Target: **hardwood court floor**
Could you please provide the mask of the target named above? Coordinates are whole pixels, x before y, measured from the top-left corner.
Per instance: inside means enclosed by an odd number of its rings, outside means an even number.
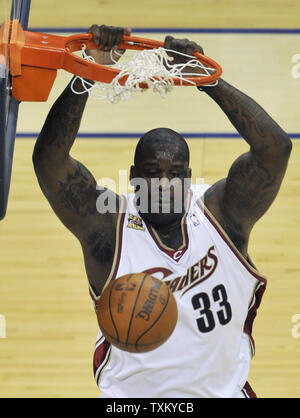
[[[97,390],[92,377],[91,361],[97,326],[89,296],[80,247],[77,242],[52,213],[37,184],[30,161],[34,140],[19,140],[16,145],[13,180],[7,218],[2,223],[0,241],[1,247],[0,262],[2,271],[0,284],[1,304],[1,313],[5,315],[7,322],[7,339],[0,340],[1,348],[0,364],[1,368],[0,389],[1,396],[26,397],[97,396]],[[293,339],[291,333],[293,315],[299,311],[299,300],[296,294],[299,272],[298,258],[299,212],[300,198],[297,190],[299,183],[300,143],[296,142],[285,182],[275,203],[253,231],[250,246],[250,253],[258,267],[269,279],[268,286],[255,323],[254,332],[257,348],[257,353],[253,360],[250,380],[260,396],[281,397],[298,397],[300,392],[299,379],[299,340]],[[86,140],[77,142],[73,155],[88,165],[92,172],[100,177],[102,172],[109,177],[114,177],[119,167],[119,155],[124,162],[131,161],[135,140]],[[203,171],[205,181],[210,183],[224,176],[234,157],[244,151],[245,147],[236,140],[209,140],[204,144],[200,141],[190,141],[195,178],[203,174],[197,168],[198,157],[206,147],[206,156]],[[99,155],[103,161],[99,170]]]
[[[97,325],[89,295],[80,246],[54,215],[39,188],[33,170],[31,159],[34,139],[17,139],[16,143],[10,196],[7,216],[0,224],[0,313],[6,317],[6,339],[0,339],[0,397],[96,397],[99,393],[92,376],[92,357]],[[300,340],[292,337],[292,316],[300,312],[298,291],[299,270],[300,192],[300,143],[295,140],[289,167],[278,197],[268,212],[257,225],[252,233],[249,252],[258,268],[268,279],[268,286],[254,326],[256,349],[249,380],[259,397],[300,397],[300,369],[299,362]],[[141,27],[297,27],[300,3],[296,1],[267,0],[263,2],[256,0],[246,2],[236,1],[159,1],[127,2],[91,0],[88,9],[83,2],[50,0],[42,2],[32,0],[30,26],[87,27],[94,22]],[[187,35],[203,45],[206,52],[222,64],[225,78],[254,98],[289,132],[299,132],[298,98],[300,86],[299,81],[291,78],[291,56],[299,51],[299,35],[242,35],[191,34]],[[181,132],[234,132],[233,128],[215,104],[198,92],[188,88],[176,90],[165,100],[149,92],[132,98],[129,102],[115,106],[102,102],[89,101],[80,132],[144,132],[156,126],[168,126]],[[132,139],[110,139],[93,140],[85,138],[76,142],[72,154],[86,165],[98,179],[104,176],[118,180],[118,169],[129,170],[136,141]],[[247,145],[240,139],[219,140],[213,138],[204,140],[189,140],[192,158],[193,178],[202,178],[210,184],[226,175],[231,164],[236,157],[247,150]],[[60,73],[47,103],[21,103],[17,132],[39,132],[50,106],[70,78],[68,74]],[[164,34],[155,34],[154,38],[163,39]]]
[[[144,0],[140,2],[136,0],[129,0],[125,3],[121,0],[89,0],[88,7],[79,0],[50,0],[43,2],[32,0],[30,19],[30,25],[40,27],[44,26],[87,27],[97,22],[122,26],[126,25],[138,27],[252,27],[292,27],[297,28],[299,24],[300,5],[298,0],[248,0],[246,4],[240,0],[183,0]]]

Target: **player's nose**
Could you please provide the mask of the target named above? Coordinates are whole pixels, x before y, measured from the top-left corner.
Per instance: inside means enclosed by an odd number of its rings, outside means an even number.
[[[160,190],[166,190],[170,187],[170,183],[169,179],[165,176],[160,179],[159,186]]]

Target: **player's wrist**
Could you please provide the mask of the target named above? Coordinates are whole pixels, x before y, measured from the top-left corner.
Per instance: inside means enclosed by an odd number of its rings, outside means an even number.
[[[95,81],[84,78],[82,78],[82,79],[77,76],[74,76],[71,81],[70,83],[70,87],[73,92],[75,91],[78,94],[82,94],[87,93],[87,86],[91,86],[95,84]]]
[[[220,78],[219,78],[216,83],[215,85],[197,86],[197,89],[202,92],[204,92],[208,94],[211,94],[215,92],[221,92],[224,86],[224,81]]]
[[[220,79],[218,80],[217,80],[216,84],[212,85],[203,85],[197,86],[197,89],[202,92],[206,92],[207,93],[215,91],[215,90],[220,88],[219,83],[222,80]]]

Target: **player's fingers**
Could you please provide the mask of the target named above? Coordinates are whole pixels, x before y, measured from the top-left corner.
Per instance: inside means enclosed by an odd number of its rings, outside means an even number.
[[[179,52],[183,54],[190,55],[194,55],[192,54],[196,51],[203,53],[203,50],[201,46],[190,40],[186,38],[184,39],[176,39],[171,36],[167,36],[165,39],[165,48],[170,50]],[[175,57],[176,54],[168,52],[169,55]]]
[[[101,25],[100,28],[100,45],[99,45],[101,49],[105,51],[106,50],[108,49],[109,39],[110,34],[110,30],[108,26],[106,25]]]
[[[181,59],[178,53],[176,52],[178,52],[182,54],[186,54],[187,44],[188,46],[189,40],[187,39],[176,39],[172,37],[167,37],[165,41],[165,46],[167,50],[168,48],[168,55],[173,58],[173,62],[176,63],[181,61]]]
[[[119,45],[122,40],[125,33],[125,28],[111,26],[103,25],[99,26],[95,24],[90,27],[89,32],[93,34],[94,42],[98,45],[101,50],[108,51],[112,49],[113,47]]]
[[[119,45],[121,43],[125,33],[125,28],[118,27],[120,28],[117,28],[115,35],[115,39],[113,39],[113,42],[115,42],[115,45]]]
[[[172,49],[170,48],[172,41],[175,39],[171,36],[169,35],[165,37],[164,46],[167,49]]]
[[[168,49],[180,52],[184,52],[185,49],[187,44],[189,43],[189,40],[187,39],[176,39],[172,37],[166,37],[165,43],[165,47]]]
[[[185,38],[186,39],[174,40],[172,47],[174,50],[184,54],[188,54],[188,52],[194,51],[190,41],[189,40]]]
[[[94,24],[89,28],[89,33],[92,33],[94,42],[99,46],[100,42],[100,27],[98,25]]]
[[[201,53],[202,54],[203,54],[203,50],[202,47],[194,42],[189,42],[186,44],[185,53],[188,55],[193,55],[196,51]]]
[[[165,37],[164,46],[164,48],[168,50],[167,55],[174,60],[176,59],[176,55],[178,55],[174,52],[173,54],[171,51],[174,51],[174,46],[176,43],[176,39],[173,37],[169,35]]]
[[[119,43],[118,41],[118,45],[120,44],[123,39],[124,35],[129,36],[131,35],[131,28],[127,27],[125,29],[124,27],[124,32],[122,33],[122,37],[120,41]],[[118,49],[118,52],[123,54],[123,52],[124,54],[126,50],[124,49]]]
[[[130,27],[126,27],[125,30],[125,34],[126,36],[130,36],[131,34],[131,28]]]
[[[106,26],[103,29],[103,41],[101,41],[102,46],[105,51],[109,51],[110,50],[114,47],[120,44],[122,40],[125,33],[125,28],[120,27]]]

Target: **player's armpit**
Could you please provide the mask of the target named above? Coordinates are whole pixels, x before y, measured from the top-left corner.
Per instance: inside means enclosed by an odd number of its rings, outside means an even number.
[[[227,177],[214,184],[205,194],[205,204],[212,213],[234,243],[241,253],[247,256],[247,251],[248,241],[251,230],[256,222],[262,217],[272,204],[278,193],[285,174],[291,149],[291,146],[288,141],[281,149],[274,149],[273,153],[260,155],[250,151],[240,156],[235,160],[230,169]]]
[[[290,151],[290,147],[288,145],[282,152],[282,156],[259,156],[250,151],[242,155],[235,160],[230,169],[226,179],[219,188],[218,192],[220,212],[225,223],[234,231],[247,239],[253,226],[265,213],[271,205],[278,193],[286,170]]]

